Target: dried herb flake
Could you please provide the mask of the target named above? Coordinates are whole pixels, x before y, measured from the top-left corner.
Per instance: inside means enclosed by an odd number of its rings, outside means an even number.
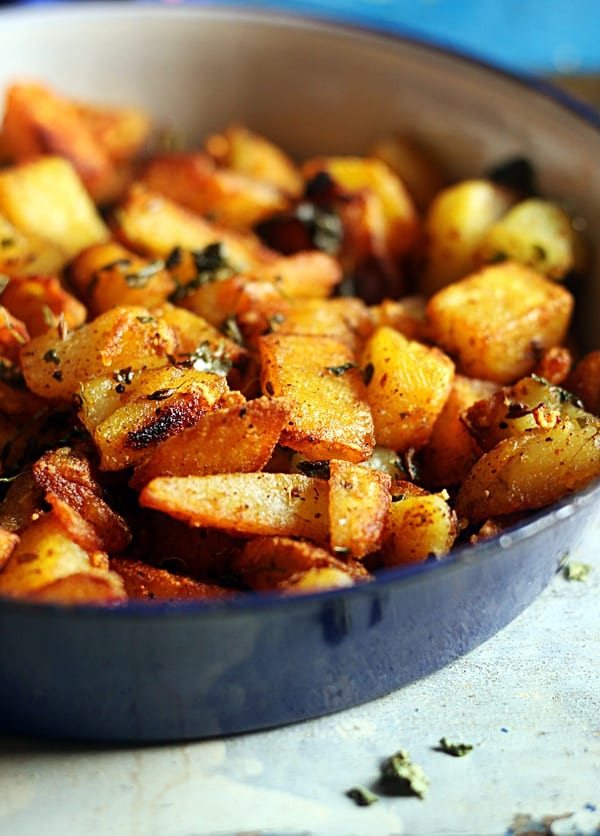
[[[473,745],[466,743],[452,742],[448,741],[446,737],[442,737],[439,741],[437,751],[441,751],[454,757],[463,757],[473,750]]]
[[[591,569],[591,565],[583,562],[571,561],[564,568],[564,577],[568,580],[584,582],[586,581]]]
[[[358,785],[358,786],[353,787],[346,792],[346,795],[351,799],[359,806],[369,806],[379,800],[379,796],[363,786]]]
[[[421,767],[411,761],[407,750],[401,749],[385,761],[381,768],[381,782],[386,791],[398,795],[415,795],[423,799],[429,787],[429,780]]]

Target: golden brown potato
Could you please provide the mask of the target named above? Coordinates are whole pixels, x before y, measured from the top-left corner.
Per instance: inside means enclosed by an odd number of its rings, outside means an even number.
[[[426,296],[430,296],[442,288],[462,278],[475,270],[480,263],[479,249],[483,238],[489,227],[506,213],[515,200],[514,196],[506,188],[484,179],[469,179],[447,187],[438,193],[431,203],[424,219],[425,242],[422,268],[419,275],[419,290]]]
[[[19,84],[8,87],[5,99],[5,112],[2,127],[2,144],[5,151],[12,159],[19,161],[30,160],[43,155],[54,155],[69,160],[91,194],[101,193],[112,174],[112,165],[109,156],[88,128],[74,104],[44,85],[37,83]]]
[[[404,133],[395,132],[378,138],[368,149],[368,155],[380,159],[388,165],[406,186],[417,207],[421,211],[425,211],[436,194],[440,192],[445,185],[445,177],[440,163],[423,141]]]
[[[71,401],[73,395],[78,393],[81,382],[99,376],[128,369],[132,370],[164,364],[168,355],[173,354],[176,348],[176,338],[171,328],[164,322],[151,316],[146,308],[125,306],[111,309],[77,330],[65,333],[63,328],[51,328],[45,333],[31,340],[22,347],[20,357],[24,377],[31,391],[43,397]],[[121,381],[115,379],[116,386]]]
[[[585,268],[587,253],[582,237],[575,229],[571,219],[566,211],[556,203],[539,198],[529,198],[518,203],[510,209],[486,231],[479,245],[478,258],[483,262],[494,262],[500,259],[510,259],[528,265],[554,280],[563,280],[570,274]]]
[[[437,348],[409,340],[399,332],[386,326],[377,329],[367,342],[361,358],[361,365],[365,378],[367,398],[373,417],[376,441],[380,445],[404,452],[410,448],[419,449],[428,441],[437,418],[440,413],[449,394],[454,374],[454,366],[450,358]]]
[[[205,583],[189,577],[175,574],[167,570],[152,566],[145,562],[131,558],[113,557],[110,561],[111,570],[122,578],[127,597],[131,599],[156,600],[160,601],[195,600],[217,600],[231,597],[232,591],[216,584]]]
[[[0,170],[0,214],[26,235],[47,243],[53,251],[62,253],[62,263],[53,265],[56,271],[87,246],[108,239],[108,231],[70,161],[54,156],[47,156],[9,168]]]
[[[259,344],[261,359],[261,386],[264,393],[270,396],[287,398],[290,406],[290,416],[281,436],[281,443],[313,460],[340,458],[356,462],[366,460],[372,451],[374,442],[372,416],[366,401],[365,388],[351,351],[342,343],[330,337],[270,334],[261,338]]]
[[[153,480],[142,489],[139,499],[142,506],[162,511],[195,526],[208,526],[241,535],[282,535],[307,538],[319,543],[327,542],[329,534],[328,493],[327,482],[299,474],[256,472],[181,477],[160,477]]]
[[[519,435],[505,438],[478,460],[462,484],[456,499],[456,513],[473,524],[488,518],[542,508],[583,487],[600,475],[600,429],[596,421],[581,425],[566,419],[549,428],[540,427]]]
[[[79,391],[81,406],[79,416],[86,429],[90,432],[98,450],[101,470],[119,470],[144,462],[161,443],[195,424],[206,413],[217,408],[230,392],[224,375],[171,365],[141,371],[127,376],[132,378],[129,383],[116,383],[113,375],[93,378],[81,384]]]
[[[450,488],[460,484],[482,452],[475,438],[469,431],[461,419],[465,410],[477,401],[491,396],[499,388],[494,383],[456,375],[448,397],[434,425],[428,442],[421,452],[422,475],[426,484],[440,488]]]
[[[459,281],[440,290],[428,301],[427,312],[431,325],[432,336],[457,362],[459,371],[468,376],[490,380],[503,384],[512,382],[532,371],[544,349],[561,344],[566,337],[574,305],[573,297],[569,291],[544,277],[533,269],[515,262],[507,261],[500,264],[486,267]]]
[[[239,124],[231,124],[223,132],[210,135],[205,142],[206,151],[216,160],[217,164],[273,186],[291,197],[299,197],[303,186],[301,174],[289,156],[280,148],[264,137]]]
[[[13,275],[2,292],[2,305],[25,324],[28,334],[32,337],[45,333],[51,327],[56,327],[60,320],[70,329],[78,327],[84,323],[87,317],[87,309],[78,299],[65,289],[57,276],[19,276]]]
[[[141,180],[152,191],[161,194],[203,216],[209,216],[214,221],[231,229],[250,230],[263,219],[287,207],[287,198],[279,189],[267,182],[259,180],[237,171],[217,167],[210,156],[204,153],[180,153],[159,157],[153,157],[145,167]]]
[[[305,541],[295,540],[289,537],[274,536],[254,538],[247,543],[233,562],[232,569],[237,572],[248,587],[255,590],[276,590],[290,593],[309,592],[317,592],[327,589],[351,586],[358,580],[363,581],[369,579],[369,574],[358,561],[347,562],[335,557],[325,549]]]
[[[391,477],[383,471],[341,460],[331,460],[330,465],[329,493],[330,542],[332,550],[335,554],[359,559],[379,549],[381,545],[384,524],[391,499],[389,491],[391,484]]]
[[[263,397],[233,405],[205,415],[193,426],[162,442],[147,462],[137,467],[130,483],[136,490],[157,476],[175,476],[204,475],[229,472],[248,472],[261,470],[270,459],[289,413],[287,403],[282,399]]]
[[[0,575],[0,595],[23,598],[30,597],[44,597],[44,592],[49,591],[45,599],[58,601],[91,600],[112,603],[125,599],[124,589],[119,577],[108,569],[106,556],[96,552],[98,542],[92,528],[72,509],[67,516],[65,507],[58,501],[53,500],[54,509],[38,517],[20,533],[18,542]],[[48,590],[54,583],[74,576],[83,576],[83,582],[90,581],[86,591],[79,597],[70,584],[68,590],[62,594],[60,589]]]
[[[392,502],[388,511],[383,538],[382,555],[384,565],[389,567],[399,565],[422,562],[431,557],[439,559],[449,552],[458,534],[458,526],[455,513],[448,503],[448,496],[445,492],[433,494],[417,489],[408,482],[392,485]]]

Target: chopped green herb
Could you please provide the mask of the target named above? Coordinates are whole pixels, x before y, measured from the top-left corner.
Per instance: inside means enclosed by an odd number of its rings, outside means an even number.
[[[140,316],[137,316],[136,319],[142,324],[151,324],[156,322],[156,318],[151,315],[144,315]]]
[[[369,386],[372,380],[374,373],[374,365],[369,362],[365,366],[361,371],[362,376],[365,386]]]
[[[473,750],[473,745],[465,743],[449,742],[446,737],[442,737],[439,741],[437,751],[440,751],[455,757],[463,757]]]
[[[340,217],[334,210],[321,207],[307,201],[303,201],[296,206],[295,216],[305,228],[314,246],[318,249],[334,256],[339,252],[343,236],[343,227]]]
[[[296,465],[296,469],[305,475],[317,478],[328,480],[330,477],[330,464],[328,460],[317,460],[313,461],[307,460],[301,460]]]
[[[60,365],[61,361],[57,353],[54,349],[49,349],[43,356],[43,360],[48,363],[52,363],[56,365]]]
[[[420,766],[412,762],[407,751],[402,748],[385,761],[381,768],[381,778],[382,786],[389,792],[400,795],[415,795],[423,799],[429,787],[429,780]]]
[[[345,793],[351,799],[359,806],[368,806],[378,801],[380,797],[363,786],[354,786]]]
[[[243,347],[244,343],[244,340],[236,319],[235,316],[228,316],[221,324],[220,329],[223,334],[237,344]]]
[[[586,581],[590,571],[591,571],[591,565],[583,562],[571,561],[564,567],[564,577],[568,580],[573,580],[582,582]]]
[[[155,400],[157,401],[164,400],[172,396],[178,389],[170,387],[157,390],[151,394],[147,395],[147,400]]]
[[[541,261],[546,260],[547,256],[546,249],[542,245],[538,244],[533,244],[533,248],[536,259]]]
[[[232,365],[231,361],[226,353],[225,348],[222,344],[216,348],[212,347],[208,341],[203,341],[194,352],[177,361],[177,365],[189,368],[193,368],[198,371],[204,371],[224,376],[228,374],[231,369]]]
[[[348,362],[339,366],[327,367],[326,368],[327,371],[336,376],[340,376],[349,370],[355,368],[359,368],[356,364],[352,362]]]
[[[164,269],[165,265],[164,261],[160,260],[156,260],[134,272],[128,272],[124,273],[124,278],[128,286],[132,288],[142,288],[146,286],[148,282],[148,280]]]
[[[196,272],[195,276],[184,284],[175,276],[176,287],[170,297],[170,301],[176,302],[195,292],[199,288],[207,284],[224,280],[233,276],[236,272],[225,257],[225,251],[221,242],[214,242],[200,251],[192,250],[191,254]],[[171,264],[175,250],[171,255]]]

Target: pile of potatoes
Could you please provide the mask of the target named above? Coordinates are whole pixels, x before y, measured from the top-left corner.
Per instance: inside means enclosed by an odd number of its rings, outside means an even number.
[[[600,352],[580,356],[571,336],[575,281],[585,281],[588,252],[577,222],[558,201],[537,195],[533,168],[521,159],[466,181],[450,182],[430,152],[403,133],[379,138],[359,156],[323,156],[295,162],[276,144],[243,125],[231,124],[190,150],[174,150],[162,127],[140,110],[74,101],[38,82],[21,81],[6,90],[0,142],[0,459],[3,489],[0,507],[0,595],[32,600],[117,605],[129,599],[221,599],[252,590],[299,593],[369,582],[378,569],[442,558],[458,544],[481,542],[600,476]]]

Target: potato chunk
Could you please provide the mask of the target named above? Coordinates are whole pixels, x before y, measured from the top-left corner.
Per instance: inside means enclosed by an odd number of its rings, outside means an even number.
[[[384,472],[359,464],[333,459],[330,463],[329,496],[329,512],[331,531],[331,548],[336,553],[355,558],[361,558],[377,550],[381,544],[384,523],[390,502],[390,492],[391,478]]]
[[[460,371],[469,376],[490,380],[503,384],[512,382],[532,371],[543,349],[562,343],[566,337],[574,305],[573,295],[563,287],[547,279],[533,269],[515,262],[506,262],[489,266],[441,290],[430,299],[427,308],[433,337],[457,362]]]
[[[369,573],[357,562],[345,562],[335,557],[325,549],[308,542],[275,536],[276,537],[257,537],[247,543],[233,562],[232,567],[252,590],[276,590],[289,593],[300,592],[317,592],[327,589],[351,586],[357,581],[370,579]]]
[[[475,179],[462,181],[440,191],[431,203],[424,219],[425,239],[423,266],[419,278],[419,289],[425,296],[430,296],[439,290],[471,273],[479,264],[479,249],[483,238],[490,226],[503,216],[514,202],[514,195],[503,187],[485,179]]]
[[[447,494],[441,493],[430,494],[406,483],[393,486],[393,500],[389,508],[385,527],[382,554],[384,566],[392,566],[422,562],[430,557],[441,558],[449,552],[458,534],[458,526],[455,514],[447,502]]]
[[[261,357],[261,385],[263,392],[271,396],[287,398],[290,405],[290,416],[281,436],[281,443],[313,460],[339,458],[357,462],[367,459],[372,451],[374,442],[372,417],[366,401],[365,388],[354,360],[354,354],[342,343],[330,337],[270,334],[260,339],[259,345]]]
[[[261,470],[269,460],[288,415],[288,408],[285,400],[272,398],[258,398],[236,404],[205,415],[193,426],[163,442],[146,463],[138,467],[130,484],[138,488],[157,476],[175,476],[204,475],[226,472],[248,472]]]
[[[541,427],[526,433],[504,439],[481,457],[471,470],[462,485],[456,499],[456,511],[459,517],[467,519],[471,523],[480,522],[488,518],[541,508],[582,488],[600,475],[600,427],[597,422],[590,422],[582,426],[567,419],[548,429]]]
[[[16,227],[28,235],[35,236],[63,254],[62,267],[85,247],[106,240],[108,236],[108,230],[73,167],[67,160],[57,157],[47,156],[0,171],[0,212]]]
[[[582,269],[587,258],[582,238],[576,230],[567,212],[556,203],[538,198],[530,198],[515,205],[486,231],[479,248],[479,259],[484,262],[496,261],[500,258],[508,258],[530,266],[553,280],[562,280],[571,273]]]
[[[382,326],[376,330],[367,342],[361,358],[361,363],[366,384],[367,398],[373,417],[377,444],[402,452],[421,448],[430,437],[434,424],[448,397],[454,374],[454,366],[450,358],[437,348],[409,340],[402,334],[387,326]]]
[[[26,343],[21,350],[21,361],[24,377],[31,391],[44,397],[70,401],[73,395],[78,393],[81,382],[106,373],[126,368],[137,369],[148,366],[164,364],[166,357],[176,350],[176,338],[171,328],[165,323],[149,315],[148,309],[130,306],[114,308],[78,329],[65,334],[54,328]]]
[[[321,543],[326,542],[329,534],[328,491],[327,482],[300,474],[260,473],[227,473],[218,475],[156,478],[143,488],[140,494],[140,504],[162,511],[193,526],[207,526],[242,535],[283,535],[308,538]]]

